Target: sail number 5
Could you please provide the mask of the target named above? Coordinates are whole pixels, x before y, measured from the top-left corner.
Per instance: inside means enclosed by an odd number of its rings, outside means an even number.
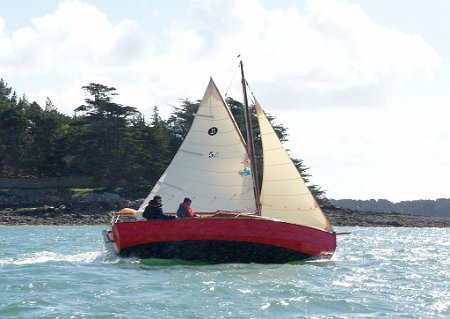
[[[211,158],[219,158],[219,152],[215,152],[211,151],[210,153],[209,151],[208,157]]]

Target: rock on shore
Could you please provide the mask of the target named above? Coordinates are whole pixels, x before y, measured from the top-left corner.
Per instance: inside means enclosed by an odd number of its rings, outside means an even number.
[[[77,193],[63,190],[63,191],[51,189],[47,190],[42,189],[38,190],[24,190],[2,193],[0,195],[0,225],[86,225],[109,224],[112,212],[117,211],[125,207],[138,208],[142,201],[130,201],[123,198],[116,194],[110,193]]]

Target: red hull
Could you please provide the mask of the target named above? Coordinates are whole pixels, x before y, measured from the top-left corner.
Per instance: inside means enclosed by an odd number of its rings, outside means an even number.
[[[216,262],[285,262],[313,258],[331,258],[336,248],[336,234],[298,225],[266,219],[239,217],[232,218],[216,218],[122,222],[114,224],[110,236],[117,254],[123,256],[134,256],[142,258],[175,258]]]

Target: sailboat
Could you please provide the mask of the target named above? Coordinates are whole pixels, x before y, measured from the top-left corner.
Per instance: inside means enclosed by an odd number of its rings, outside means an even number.
[[[243,65],[240,61],[247,120],[247,145],[228,107],[211,77],[190,129],[183,142],[169,165],[138,210],[125,209],[113,215],[110,230],[103,231],[105,242],[115,254],[125,257],[175,259],[202,261],[210,263],[283,263],[308,259],[331,258],[336,248],[336,234],[287,153],[257,100],[255,105],[263,149],[263,179],[260,192],[257,176],[245,78]],[[149,202],[155,195],[162,196],[165,214],[174,214],[184,196],[191,198],[193,207],[199,218],[160,220],[146,220],[142,218],[142,213]]]

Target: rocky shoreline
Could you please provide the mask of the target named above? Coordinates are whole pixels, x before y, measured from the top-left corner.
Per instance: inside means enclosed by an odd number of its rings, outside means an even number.
[[[112,212],[107,212],[96,214],[92,214],[74,213],[62,211],[58,208],[50,207],[39,207],[35,208],[22,208],[13,210],[13,209],[0,210],[0,226],[27,226],[50,225],[60,226],[67,225],[77,226],[86,225],[106,225],[110,223]]]
[[[450,227],[450,217],[442,217],[426,216],[396,213],[364,212],[366,211],[355,211],[347,209],[342,209],[338,208],[332,210],[328,209],[324,209],[325,214],[333,226],[349,226],[372,227],[407,227],[428,228],[432,227],[437,228],[445,228]]]
[[[142,200],[129,201],[116,194],[107,193],[95,194],[83,194],[63,192],[54,190],[42,190],[41,192],[31,191],[19,191],[0,194],[0,226],[15,226],[26,225],[30,226],[45,225],[109,225],[113,212],[125,207],[138,208]],[[333,226],[389,227],[450,227],[450,217],[441,217],[423,216],[395,213],[384,213],[356,211],[332,206],[322,208]]]
[[[79,212],[75,213],[60,208],[50,207],[38,207],[34,208],[4,209],[0,211],[0,226],[12,226],[65,225],[77,226],[86,225],[109,225],[113,211],[106,211],[88,214]],[[324,209],[326,215],[330,222],[334,226],[349,226],[372,227],[434,227],[441,228],[450,227],[450,218],[446,217],[438,217],[409,215],[397,213],[385,213],[363,212],[354,211],[343,209],[333,209],[335,210]]]

